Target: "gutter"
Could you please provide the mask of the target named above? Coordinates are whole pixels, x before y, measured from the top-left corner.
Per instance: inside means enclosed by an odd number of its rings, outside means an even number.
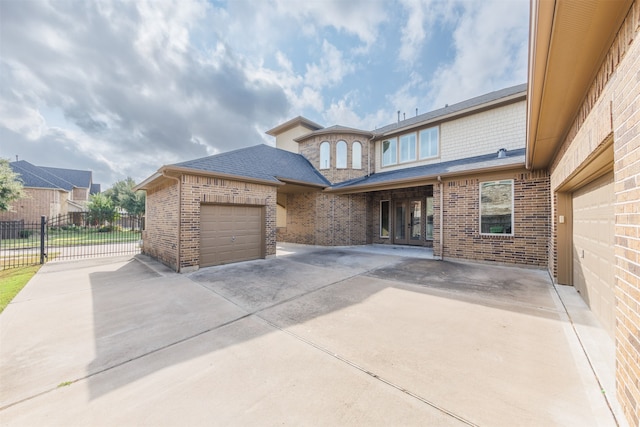
[[[508,170],[524,167],[524,163],[514,163],[504,165],[487,167],[476,169],[471,169],[463,171],[455,171],[442,173],[438,175],[425,175],[416,177],[393,180],[372,184],[357,185],[339,188],[334,188],[330,187],[324,190],[325,192],[342,194],[355,193],[388,189],[389,186],[400,186],[408,184],[420,184],[429,181],[438,180],[442,177],[453,177],[477,174],[477,173]]]

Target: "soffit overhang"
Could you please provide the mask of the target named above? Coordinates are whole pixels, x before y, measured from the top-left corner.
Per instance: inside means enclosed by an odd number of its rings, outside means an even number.
[[[513,170],[524,170],[524,163],[520,162],[496,166],[471,168],[463,170],[444,172],[416,177],[385,181],[372,184],[366,184],[335,188],[326,188],[323,192],[339,194],[352,194],[395,189],[409,188],[437,183],[443,179],[460,178],[467,176],[477,175],[481,175],[489,173],[498,173]]]
[[[548,167],[566,136],[609,49],[631,5],[633,0],[532,0],[530,14],[529,60],[527,106],[527,133],[526,160],[527,168],[539,169]]]

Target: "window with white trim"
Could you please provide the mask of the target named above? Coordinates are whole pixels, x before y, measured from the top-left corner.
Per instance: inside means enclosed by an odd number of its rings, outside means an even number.
[[[330,143],[326,141],[320,144],[320,169],[329,169],[331,165],[330,154]]]
[[[416,156],[416,133],[411,133],[409,134],[401,135],[399,138],[400,163],[406,162],[415,161],[417,157]]]
[[[481,234],[496,235],[513,235],[514,219],[514,180],[500,180],[500,181],[480,182],[480,230]]]
[[[361,169],[362,167],[362,146],[360,142],[356,141],[352,143],[352,169]]]
[[[439,134],[438,127],[434,127],[422,130],[419,133],[420,159],[434,158],[439,156]]]
[[[394,137],[394,139],[386,140],[382,142],[382,166],[386,166],[398,163],[397,162],[397,141]]]
[[[347,144],[344,140],[339,140],[336,145],[336,168],[347,168]]]

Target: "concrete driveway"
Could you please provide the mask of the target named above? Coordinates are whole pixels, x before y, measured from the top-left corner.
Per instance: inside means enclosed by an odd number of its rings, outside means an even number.
[[[278,258],[204,269],[185,275],[176,274],[143,256],[46,264],[0,316],[0,425],[395,425],[566,426],[617,425],[609,407],[614,390],[602,390],[575,330],[593,327],[585,316],[581,325],[570,322],[561,299],[544,271],[423,259],[398,253],[354,248],[330,249],[290,245],[280,246]]]

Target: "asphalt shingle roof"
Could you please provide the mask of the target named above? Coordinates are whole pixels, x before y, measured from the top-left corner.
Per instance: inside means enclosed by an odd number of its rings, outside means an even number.
[[[74,187],[83,188],[90,188],[92,185],[92,172],[88,171],[36,166],[24,160],[14,162],[10,162],[10,166],[15,173],[19,175],[25,187],[42,188],[63,189],[70,192]]]
[[[347,189],[351,187],[370,186],[398,181],[409,180],[423,178],[434,178],[440,175],[459,173],[503,166],[524,164],[525,156],[525,149],[507,150],[505,158],[498,158],[497,153],[489,154],[451,161],[395,170],[387,172],[376,173],[366,177],[354,179],[333,185],[330,189]]]
[[[527,84],[518,85],[492,92],[435,110],[395,123],[373,130],[374,134],[384,134],[402,128],[423,122],[436,119],[439,117],[444,116],[477,106],[526,91]]]
[[[49,167],[39,167],[42,169],[72,184],[76,187],[81,188],[90,188],[92,181],[92,172],[83,170],[68,169]]]
[[[172,165],[205,171],[222,173],[241,177],[259,179],[276,183],[282,180],[288,180],[328,187],[330,184],[311,164],[306,158],[298,154],[262,144],[176,164]]]
[[[55,175],[40,167],[34,165],[24,160],[13,162],[11,162],[10,165],[13,171],[19,175],[25,187],[63,189],[69,191],[73,190],[73,184]]]

